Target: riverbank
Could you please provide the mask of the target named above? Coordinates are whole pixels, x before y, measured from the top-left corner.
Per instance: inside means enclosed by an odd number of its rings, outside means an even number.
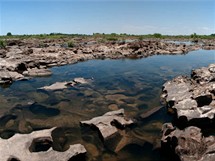
[[[88,40],[80,39],[74,39],[70,41],[62,39],[7,39],[6,44],[4,48],[0,49],[0,84],[9,84],[17,80],[27,79],[27,77],[38,76],[48,76],[52,74],[48,68],[55,66],[60,66],[68,64],[73,64],[82,61],[93,59],[110,59],[129,58],[133,59],[146,57],[154,55],[172,55],[185,54],[190,51],[202,49],[212,50],[215,49],[215,43],[210,40],[205,40],[200,43],[193,43],[189,44],[169,42],[164,40],[145,40],[141,41],[137,40],[122,41],[118,41],[100,42]]]

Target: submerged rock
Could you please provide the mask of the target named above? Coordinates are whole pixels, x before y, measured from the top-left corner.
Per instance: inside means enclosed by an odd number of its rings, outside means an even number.
[[[32,69],[27,69],[29,70],[22,73],[26,76],[33,76],[31,77],[40,76],[48,76],[52,75],[52,74],[51,70],[47,69],[39,69],[36,68]]]
[[[78,78],[74,78],[74,79],[73,81],[65,82],[57,82],[49,86],[45,86],[38,89],[51,90],[59,90],[69,88],[67,87],[71,86],[69,87],[74,86],[77,84],[88,84],[93,81],[90,79]]]
[[[163,85],[163,89],[162,93],[161,98],[163,101],[163,103],[167,105],[167,107],[175,109],[176,112],[178,117],[185,116],[188,120],[206,118],[212,119],[214,118],[215,110],[215,64],[211,64],[208,68],[205,67],[198,69],[192,71],[192,77],[190,78],[185,77],[181,76],[177,77],[172,80],[167,82]]]
[[[41,88],[38,89],[51,90],[58,90],[68,88],[69,84],[70,85],[72,86],[74,82],[57,82],[49,86],[45,86]]]
[[[215,159],[215,150],[214,152],[215,146],[215,137],[213,136],[204,137],[201,132],[201,131],[202,130],[197,127],[192,126],[188,127],[183,130],[180,130],[175,127],[170,123],[167,123],[163,125],[163,130],[162,128],[163,135],[161,140],[162,144],[162,148],[167,149],[173,150],[180,158],[181,161],[214,161]]]
[[[120,109],[120,110],[108,112],[106,113],[102,116],[96,117],[90,120],[86,121],[81,121],[81,124],[86,125],[94,126],[98,129],[101,134],[103,138],[103,139],[107,139],[114,135],[118,133],[118,127],[123,128],[124,128],[129,125],[133,124],[133,121],[130,119],[126,119],[124,113],[124,109]]]
[[[63,161],[67,161],[73,157],[77,157],[86,153],[86,150],[83,145],[79,144],[70,145],[69,149],[64,152],[60,152],[53,150],[52,146],[52,142],[53,142],[51,134],[52,132],[55,128],[50,129],[38,131],[33,132],[29,134],[16,134],[10,138],[8,139],[1,139],[0,137],[0,152],[1,150],[0,159],[2,161],[14,160],[27,161],[29,160],[34,161],[59,161],[59,160]]]
[[[72,80],[76,83],[83,84],[88,84],[92,82],[92,79],[87,79],[83,78],[79,77],[81,78],[74,78],[74,80]]]

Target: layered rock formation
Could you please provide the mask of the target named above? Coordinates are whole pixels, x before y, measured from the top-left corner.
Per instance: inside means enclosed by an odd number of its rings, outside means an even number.
[[[163,86],[163,92],[161,96],[162,100],[166,104],[168,108],[174,109],[177,115],[177,119],[181,120],[176,126],[178,126],[181,124],[185,124],[181,128],[185,128],[181,130],[169,123],[163,125],[162,135],[163,135],[161,140],[163,149],[168,149],[178,155],[181,161],[211,161],[215,160],[215,136],[209,136],[205,137],[202,133],[200,128],[196,127],[197,126],[201,127],[204,131],[213,130],[215,110],[215,64],[212,64],[207,67],[203,67],[192,71],[191,78],[180,76],[170,81],[166,82]],[[181,119],[182,118],[186,118],[186,123]]]
[[[21,161],[52,161],[67,161],[70,159],[79,155],[83,155],[87,152],[83,145],[79,144],[70,145],[69,149],[64,152],[60,152],[53,150],[52,145],[53,140],[52,139],[51,132],[56,128],[52,128],[52,129],[37,131],[33,132],[29,134],[16,134],[10,138],[5,140],[0,138],[0,152],[1,150],[0,159],[2,161],[14,160]]]
[[[191,78],[186,77],[182,76],[177,77],[174,79],[165,83],[163,86],[163,92],[161,96],[162,99],[164,103],[166,103],[169,108],[173,108],[176,112],[178,117],[184,116],[189,120],[195,119],[206,118],[212,119],[214,118],[215,110],[215,64],[212,64],[208,66],[210,67],[205,67],[198,69],[192,71]]]

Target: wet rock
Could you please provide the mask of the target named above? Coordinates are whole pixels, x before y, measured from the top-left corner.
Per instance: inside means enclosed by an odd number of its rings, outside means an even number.
[[[140,115],[141,119],[145,119],[148,118],[157,112],[162,108],[162,106],[159,106],[155,107],[145,112]]]
[[[65,89],[69,87],[67,86],[72,86],[76,83],[72,82],[57,82],[49,86],[45,86],[41,88],[38,89],[51,90],[56,90]]]
[[[15,160],[28,161],[26,160],[37,161],[39,160],[44,161],[49,161],[51,160],[56,161],[60,160],[65,161],[67,161],[72,158],[78,156],[83,155],[87,152],[83,145],[79,144],[70,145],[69,149],[64,152],[60,152],[53,150],[52,146],[52,142],[53,142],[51,134],[52,132],[55,128],[51,129],[38,131],[33,132],[29,134],[16,134],[10,138],[8,139],[1,139],[0,137],[0,149],[1,153],[0,155],[1,161]]]
[[[130,119],[126,119],[124,113],[124,109],[120,109],[120,110],[108,112],[106,113],[102,116],[96,117],[90,120],[86,121],[81,121],[81,124],[84,125],[88,125],[96,127],[100,132],[104,140],[109,138],[114,135],[118,133],[118,128],[124,128],[129,125],[133,124],[133,121]]]
[[[215,64],[211,64],[208,68],[204,67],[199,69],[193,70],[191,77],[192,78],[189,78],[181,76],[177,77],[172,80],[167,82],[163,85],[163,89],[162,93],[161,98],[162,99],[164,104],[166,104],[168,108],[172,108],[176,111],[178,118],[181,117],[186,117],[188,121],[193,119],[197,119],[206,118],[212,119],[214,118],[215,110],[215,97],[214,93],[215,89],[215,79],[214,70]]]
[[[73,81],[65,82],[57,82],[49,86],[45,86],[38,89],[51,90],[59,90],[69,88],[67,87],[71,86],[69,87],[74,86],[77,84],[88,84],[93,81],[90,79],[78,78],[74,78],[74,79]]]
[[[81,78],[74,78],[74,80],[72,80],[76,83],[83,84],[88,84],[92,82],[92,79],[87,79],[83,78],[79,77]]]
[[[27,69],[29,70],[22,73],[26,76],[34,76],[32,77],[39,76],[48,76],[52,75],[52,74],[51,70],[47,69],[39,69],[36,68],[32,69]]]
[[[214,152],[215,146],[215,137],[213,136],[204,137],[201,132],[201,131],[202,130],[197,127],[192,126],[188,127],[183,130],[180,130],[175,127],[170,123],[167,123],[163,125],[163,127],[162,131],[163,135],[161,140],[162,144],[162,148],[169,149],[173,150],[180,158],[181,161],[211,161],[215,160],[215,150]]]

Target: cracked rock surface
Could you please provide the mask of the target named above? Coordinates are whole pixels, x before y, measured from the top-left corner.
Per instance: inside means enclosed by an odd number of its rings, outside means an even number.
[[[29,134],[16,134],[10,138],[8,139],[1,139],[0,137],[0,160],[3,161],[13,160],[26,161],[67,161],[72,158],[82,154],[86,154],[86,150],[83,145],[79,144],[70,145],[69,149],[64,152],[59,152],[54,150],[51,146],[52,142],[53,142],[51,134],[52,132],[55,128],[51,128],[53,129],[48,129],[44,130],[36,131]],[[47,148],[42,150],[44,151],[37,151],[37,146],[42,146]]]
[[[200,128],[194,126],[190,126],[184,129],[185,130],[180,130],[172,125],[171,123],[167,123],[163,125],[163,130],[162,128],[163,135],[161,140],[162,144],[174,150],[175,152],[179,157],[181,161],[214,161],[215,159],[215,136],[211,136],[205,137],[202,134],[201,129],[198,129]]]
[[[181,116],[186,116],[187,120],[204,118],[214,119],[215,109],[215,64],[212,64],[207,67],[205,67],[198,69],[192,71],[191,78],[186,77],[182,76],[179,76],[170,81],[166,82],[163,86],[163,89],[162,93],[161,98],[166,105],[170,108],[171,108],[175,109],[177,114],[178,118]]]
[[[83,124],[97,127],[101,134],[103,138],[103,139],[107,139],[115,134],[119,133],[118,132],[118,130],[116,126],[114,125],[118,124],[121,128],[123,128],[134,123],[133,122],[131,119],[126,119],[124,113],[124,109],[120,109],[120,110],[108,112],[106,113],[102,116],[96,117],[90,120],[86,121],[81,121],[81,124]]]

